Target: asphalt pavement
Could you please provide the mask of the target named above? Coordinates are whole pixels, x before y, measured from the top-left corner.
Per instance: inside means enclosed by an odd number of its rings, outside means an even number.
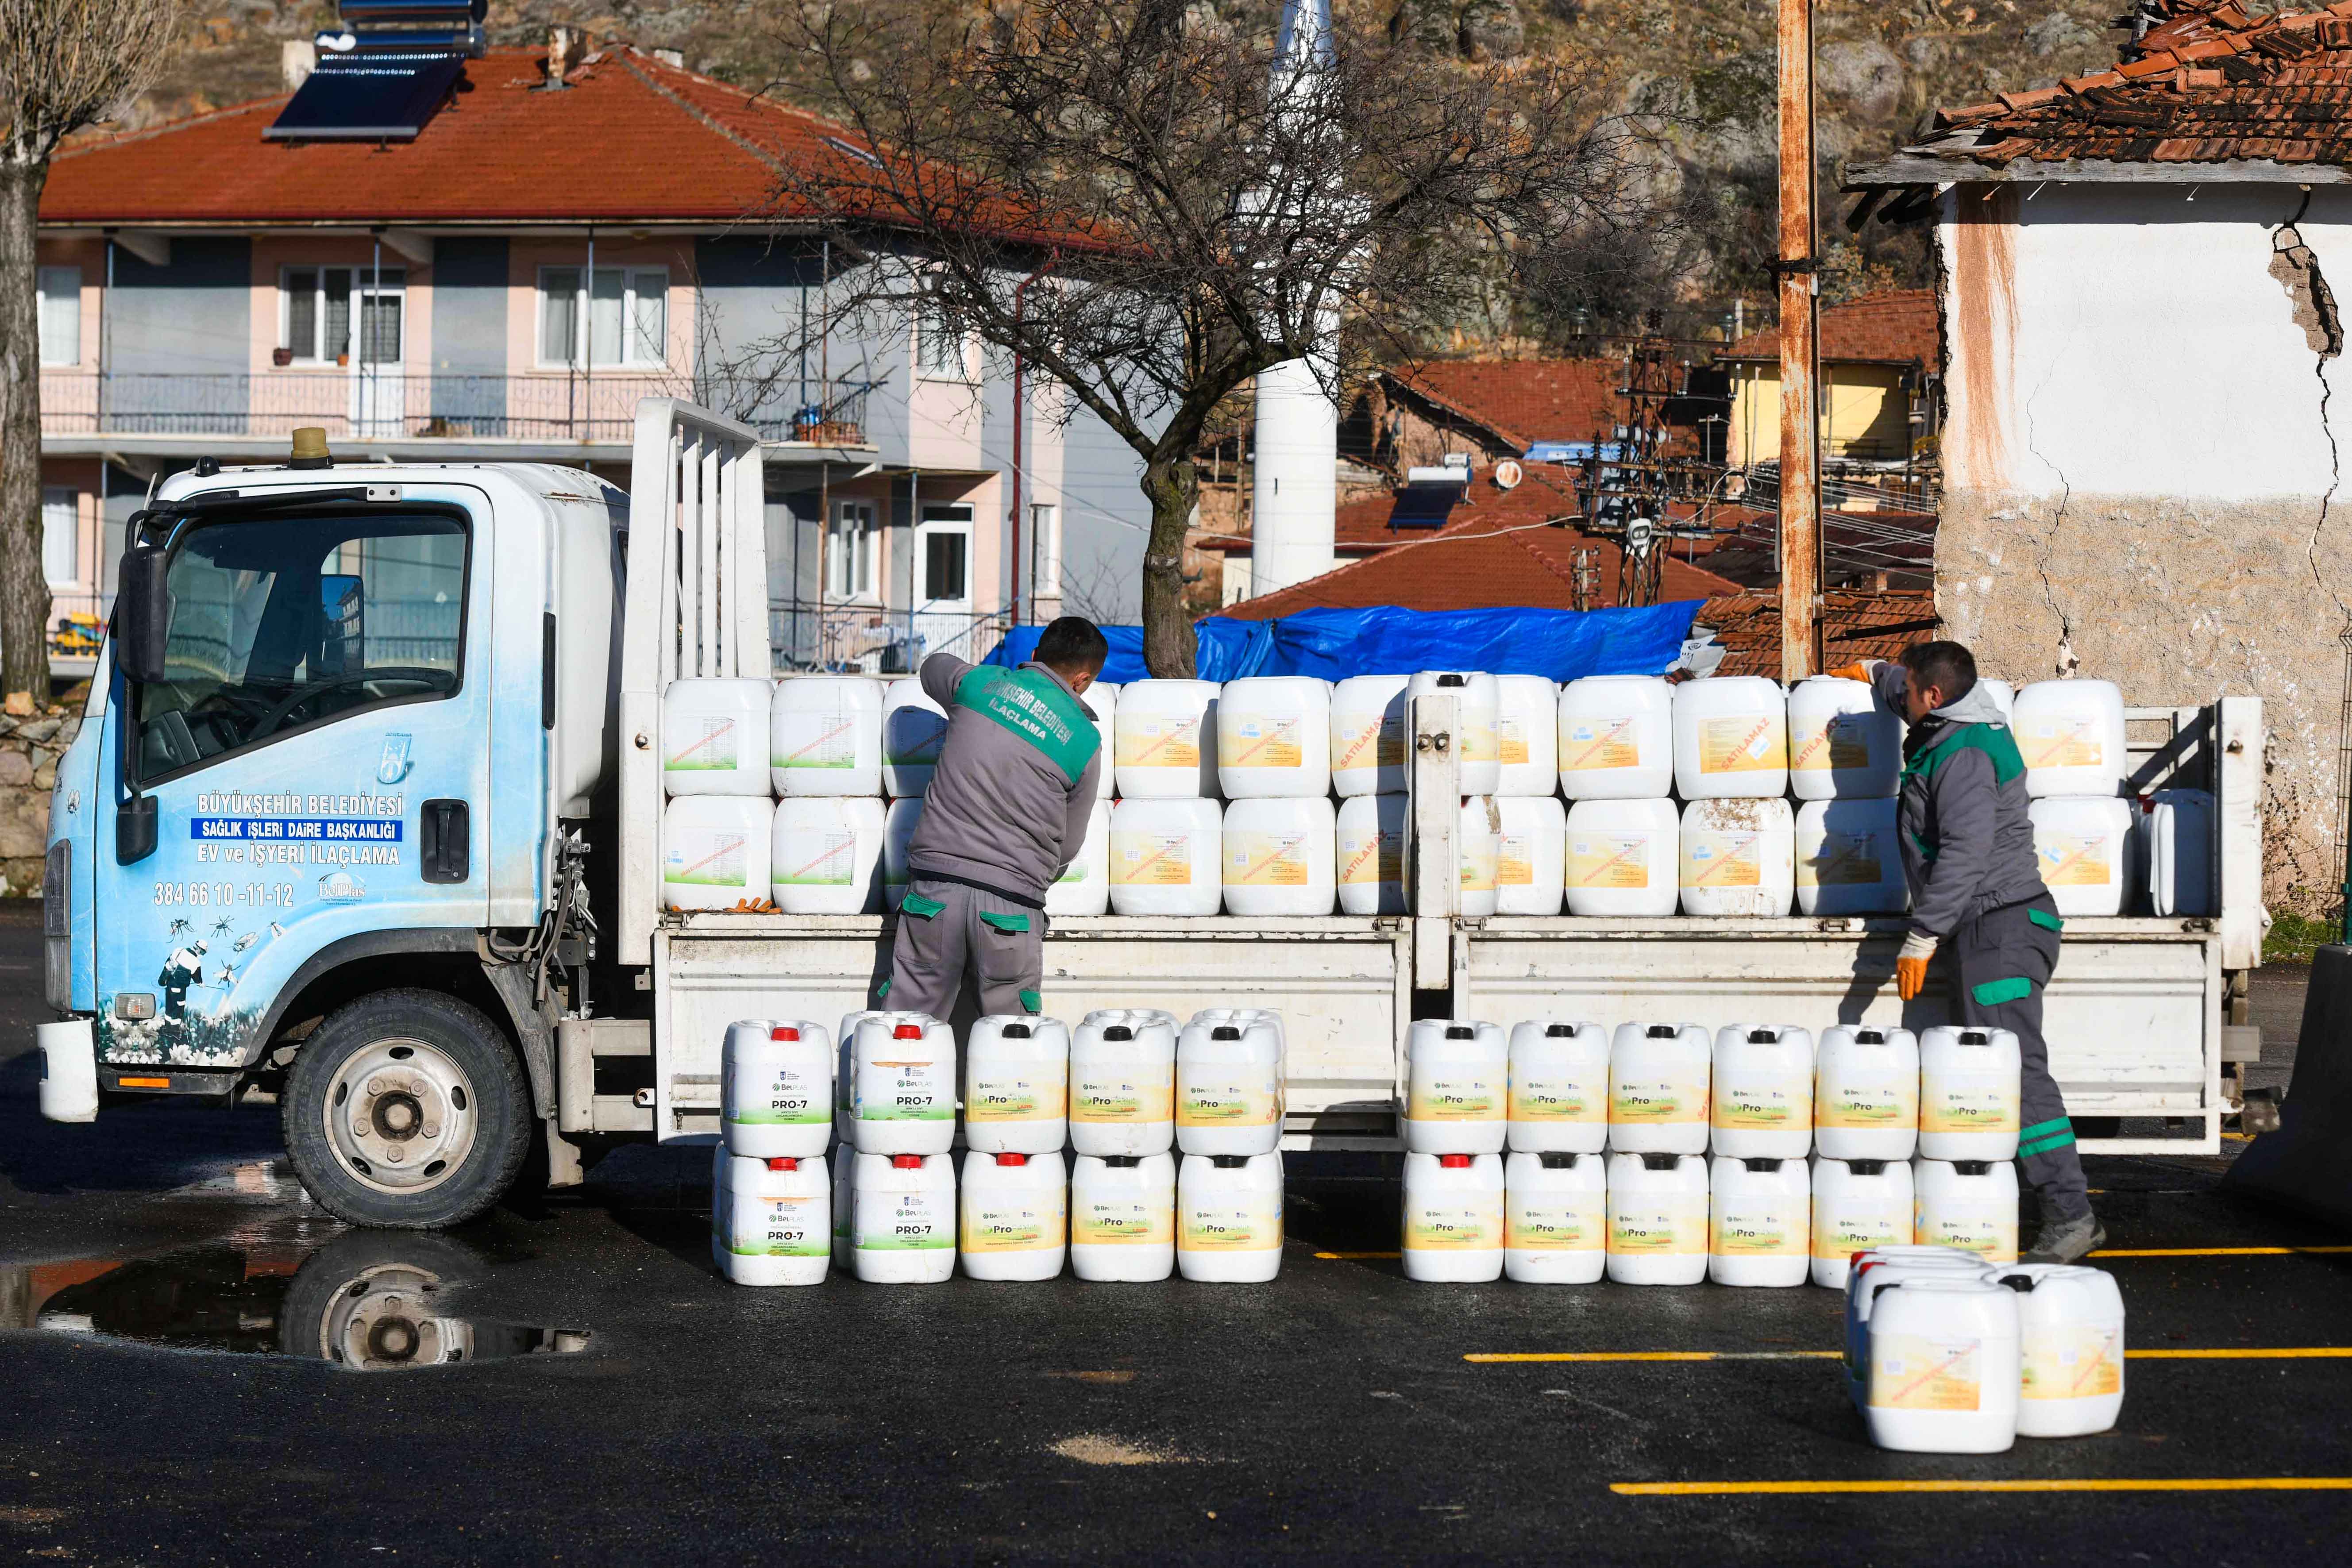
[[[2234,1352],[2134,1359],[2116,1430],[1980,1458],[1888,1455],[1869,1447],[1840,1384],[1838,1299],[1831,1291],[1419,1285],[1399,1276],[1391,1185],[1375,1168],[1292,1165],[1285,1268],[1271,1286],[1039,1284],[740,1289],[709,1265],[702,1154],[625,1151],[581,1194],[519,1203],[446,1238],[350,1232],[310,1207],[280,1159],[273,1111],[146,1103],[71,1128],[37,1120],[30,1025],[40,1013],[36,915],[0,909],[0,1558],[70,1563],[1019,1561],[1570,1559],[1604,1563],[2341,1562],[2347,1498],[2306,1483],[2352,1474],[2352,1253],[2283,1250],[2352,1240],[2213,1191],[2225,1159],[2103,1159],[2091,1167],[2127,1306],[2134,1351]],[[1473,1361],[1475,1355],[1737,1352],[1735,1359]],[[2265,972],[2256,1005],[2292,1019],[2294,973]]]

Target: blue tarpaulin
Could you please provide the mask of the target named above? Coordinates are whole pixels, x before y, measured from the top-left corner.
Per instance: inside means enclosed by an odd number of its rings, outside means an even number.
[[[1221,681],[1255,676],[1308,675],[1334,680],[1362,674],[1393,674],[1447,668],[1541,675],[1559,682],[1598,674],[1660,674],[1677,657],[1702,601],[1692,600],[1643,608],[1572,612],[1513,606],[1448,612],[1418,612],[1387,606],[1358,610],[1315,608],[1267,621],[1211,616],[1197,625],[1199,678]],[[1101,679],[1120,683],[1146,678],[1140,626],[1105,626],[1111,651]],[[987,662],[1013,666],[1033,656],[1042,627],[1015,626]]]

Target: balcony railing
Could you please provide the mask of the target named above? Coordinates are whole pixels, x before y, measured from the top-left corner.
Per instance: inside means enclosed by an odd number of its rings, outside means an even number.
[[[139,434],[202,437],[285,437],[296,426],[323,426],[331,439],[484,439],[577,443],[627,443],[633,437],[635,405],[644,396],[683,396],[751,425],[770,439],[830,447],[864,446],[867,383],[811,384],[805,404],[797,380],[660,373],[442,374],[389,369],[296,368],[250,373],[134,373],[46,370],[40,375],[44,435]]]
[[[1003,640],[1012,624],[1008,611],[950,612],[839,604],[819,605],[813,601],[771,600],[770,638],[778,669],[852,671],[878,674],[908,674],[930,653],[945,651],[972,663],[982,660]]]

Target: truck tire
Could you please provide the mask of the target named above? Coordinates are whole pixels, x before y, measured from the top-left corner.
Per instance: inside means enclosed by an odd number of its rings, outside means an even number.
[[[441,1364],[454,1359],[439,1327],[454,1289],[479,1276],[485,1263],[455,1239],[432,1236],[399,1236],[377,1230],[346,1234],[306,1258],[283,1299],[279,1312],[280,1351],[298,1359],[328,1361],[367,1371],[415,1364]]]
[[[281,1126],[289,1157],[308,1193],[325,1211],[352,1225],[386,1228],[433,1229],[458,1225],[487,1211],[508,1191],[522,1168],[530,1143],[532,1106],[520,1062],[502,1032],[479,1010],[452,996],[423,990],[399,988],[358,998],[325,1018],[295,1055],[281,1107]]]

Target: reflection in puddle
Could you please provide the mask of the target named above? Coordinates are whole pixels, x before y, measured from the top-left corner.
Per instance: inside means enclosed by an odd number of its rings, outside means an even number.
[[[446,1237],[355,1231],[315,1249],[243,1238],[126,1261],[111,1258],[0,1268],[0,1327],[89,1334],[186,1350],[280,1354],[377,1371],[583,1352],[591,1337],[583,1331],[548,1329],[487,1319],[455,1311],[455,1297],[487,1267],[474,1251]]]

